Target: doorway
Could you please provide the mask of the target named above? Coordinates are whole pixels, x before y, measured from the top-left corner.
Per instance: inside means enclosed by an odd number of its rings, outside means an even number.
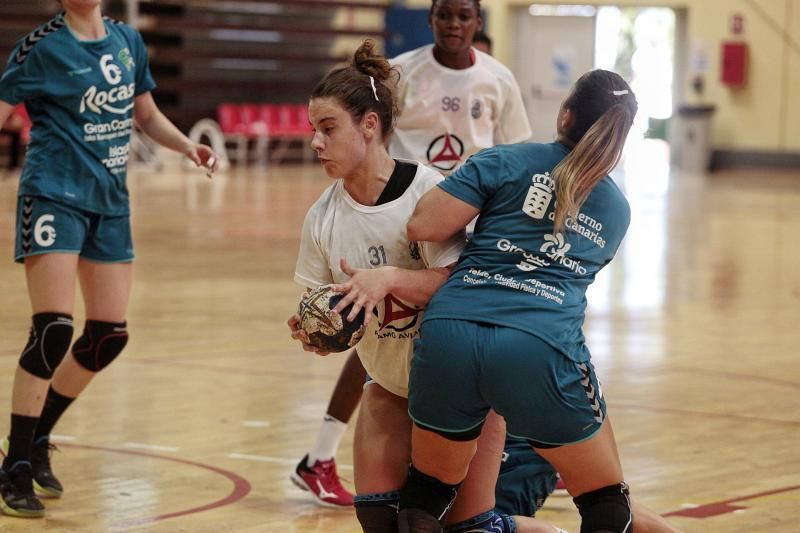
[[[630,84],[637,96],[640,108],[631,135],[665,139],[668,122],[672,114],[676,88],[682,85],[675,80],[676,66],[676,33],[680,32],[683,19],[672,8],[534,4],[527,7],[515,8],[512,68],[522,91],[533,133],[533,142],[551,142],[554,138],[557,112],[569,89],[581,74],[594,68],[613,70],[621,74]]]

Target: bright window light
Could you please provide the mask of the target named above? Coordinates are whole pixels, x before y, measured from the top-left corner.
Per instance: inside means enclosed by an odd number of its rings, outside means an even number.
[[[529,13],[534,16],[567,16],[590,17],[594,17],[596,13],[596,7],[589,5],[558,5],[532,4],[529,8]]]

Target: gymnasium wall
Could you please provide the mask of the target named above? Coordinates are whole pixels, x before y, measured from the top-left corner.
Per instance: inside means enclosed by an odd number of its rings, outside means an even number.
[[[750,153],[800,154],[800,99],[796,88],[800,85],[800,0],[656,0],[652,1],[630,0],[603,1],[581,0],[581,4],[649,7],[653,5],[686,9],[688,42],[682,47],[688,72],[684,72],[686,103],[711,103],[717,106],[713,124],[712,144],[716,150]],[[481,5],[489,14],[488,32],[495,41],[495,54],[502,61],[510,63],[512,41],[510,17],[514,8],[535,2],[520,0],[482,0]],[[746,87],[739,89],[730,89],[719,82],[720,46],[725,40],[741,40],[749,45],[749,75]],[[698,55],[707,56],[708,64],[705,74],[705,89],[702,101],[694,96],[690,84],[695,74]],[[744,33],[737,37],[731,33],[731,19],[738,12],[744,19]],[[430,6],[430,0],[407,0],[406,6]],[[545,0],[538,0],[534,3],[551,4],[570,3]]]

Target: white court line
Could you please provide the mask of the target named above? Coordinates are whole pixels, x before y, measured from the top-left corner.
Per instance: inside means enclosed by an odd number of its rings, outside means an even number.
[[[294,466],[300,461],[297,459],[289,459],[277,457],[260,455],[254,455],[234,453],[227,454],[228,458],[244,460],[256,461],[274,463],[290,466]],[[343,470],[352,470],[352,465],[341,464],[337,464],[337,468]]]
[[[253,455],[235,453],[231,453],[227,455],[228,458],[246,460],[274,463],[286,465],[295,465],[298,460],[281,458],[269,456]]]
[[[257,420],[247,420],[242,422],[244,426],[250,428],[265,428],[271,426],[271,422],[264,420],[265,421]]]
[[[61,435],[51,434],[50,436],[50,440],[61,442],[71,442],[77,440],[77,437],[73,436],[65,435]]]
[[[127,448],[146,450],[152,451],[175,452],[179,451],[179,447],[163,446],[146,444],[142,443],[127,442],[122,445]]]

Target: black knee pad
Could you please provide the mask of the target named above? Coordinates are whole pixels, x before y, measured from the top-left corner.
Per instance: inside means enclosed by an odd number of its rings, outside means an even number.
[[[442,524],[437,518],[423,510],[414,508],[407,508],[399,510],[398,519],[398,533],[443,533]]]
[[[581,533],[631,533],[633,529],[633,518],[630,503],[628,486],[624,483],[620,483],[583,494],[573,499],[578,509],[582,519],[581,528]]]
[[[516,524],[513,517],[491,510],[458,523],[449,525],[444,529],[444,533],[470,533],[481,532],[504,533],[517,533]]]
[[[73,356],[78,363],[89,371],[98,372],[106,367],[121,353],[128,341],[126,322],[116,323],[91,320],[87,320],[83,334],[75,343],[72,349]]]
[[[32,316],[32,324],[28,342],[20,357],[19,364],[23,369],[32,374],[43,379],[51,379],[55,370],[61,362],[69,347],[74,330],[72,316],[61,313],[38,313]]]
[[[377,494],[359,495],[355,497],[354,503],[356,515],[364,533],[397,533],[397,523],[399,499],[399,491]]]
[[[419,510],[429,515],[441,524],[444,524],[447,513],[455,500],[460,483],[453,485],[446,484],[433,477],[419,471],[411,464],[407,480],[400,494],[400,510]]]

